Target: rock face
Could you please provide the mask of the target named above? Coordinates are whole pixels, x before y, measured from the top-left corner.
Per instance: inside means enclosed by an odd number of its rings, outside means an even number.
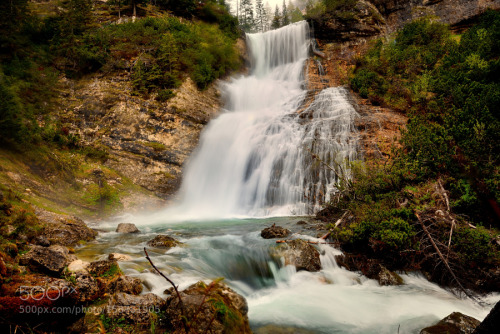
[[[327,43],[334,42],[360,41],[380,34],[385,31],[385,20],[376,7],[368,1],[361,0],[349,8],[341,7],[337,10],[328,12],[320,17],[316,17],[312,19],[315,37],[322,41]]]
[[[493,309],[490,312],[487,316],[475,330],[473,333],[476,334],[483,334],[496,333],[500,327],[500,302],[497,302]]]
[[[284,257],[285,261],[285,265],[294,265],[298,271],[303,270],[314,272],[321,270],[320,256],[318,252],[315,247],[305,241],[300,239],[296,239],[279,245],[277,248],[278,252]]]
[[[490,8],[493,9],[500,9],[500,0],[370,0],[377,8],[386,19],[388,27],[388,31],[391,32],[403,26],[405,23],[423,16],[431,16],[438,17],[440,21],[447,24],[454,25],[471,20]]]
[[[167,235],[157,235],[154,239],[147,241],[147,245],[151,247],[162,248],[166,248],[168,249],[182,244],[182,243],[172,237],[171,237]]]
[[[274,223],[271,227],[265,228],[261,231],[261,234],[262,238],[267,239],[278,238],[282,238],[288,236],[291,232],[291,231],[280,226],[276,226]]]
[[[130,223],[119,223],[116,230],[117,233],[137,233],[141,232],[139,230],[134,224]]]
[[[129,69],[134,64],[132,59],[123,72],[117,72],[110,75],[95,75],[83,78],[77,81],[65,80],[65,97],[63,101],[65,111],[62,122],[70,125],[70,132],[78,134],[87,145],[104,148],[110,155],[104,164],[130,179],[133,183],[141,186],[161,198],[165,198],[174,193],[180,185],[181,167],[198,143],[199,134],[204,126],[220,109],[218,86],[216,82],[203,91],[199,90],[191,79],[187,78],[180,87],[174,90],[176,96],[165,102],[156,101],[154,95],[146,98],[133,95]],[[152,202],[147,198],[142,198],[141,203]]]
[[[181,310],[178,298],[175,294],[169,297],[167,301],[166,315],[169,329],[174,333],[184,333],[182,318],[184,315],[188,319],[195,319],[191,321],[191,329],[193,333],[202,333],[206,332],[208,325],[211,323],[209,332],[216,334],[229,333],[240,334],[251,333],[247,315],[248,311],[248,307],[245,299],[223,284],[216,282],[206,285],[202,282],[198,282],[181,292],[184,314]]]
[[[76,259],[75,255],[70,255],[68,249],[63,246],[55,245],[48,247],[44,247],[37,245],[33,245],[30,251],[22,256],[19,262],[22,265],[28,266],[28,268],[34,271],[41,272],[51,275],[56,275],[58,276],[67,265]]]
[[[48,244],[57,244],[67,246],[73,246],[82,241],[89,241],[95,239],[97,232],[88,227],[80,218],[59,214],[36,208],[35,212],[40,222],[44,227],[36,241],[39,244],[43,246],[48,246]]]
[[[150,324],[154,313],[159,313],[165,305],[165,300],[164,300],[156,295],[151,293],[139,296],[119,292],[113,295],[108,302],[108,306],[104,310],[104,314],[111,319],[117,320],[122,318],[128,322],[133,323],[136,325],[145,324]]]
[[[455,334],[472,334],[474,330],[480,323],[480,321],[476,319],[458,312],[454,312],[443,319],[435,325],[425,328],[419,332],[422,334],[440,334],[444,333]]]

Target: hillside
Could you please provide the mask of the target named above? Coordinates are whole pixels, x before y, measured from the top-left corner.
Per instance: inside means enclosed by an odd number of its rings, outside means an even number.
[[[13,5],[3,4],[2,11],[9,14],[0,27],[2,32],[0,55],[1,62],[0,83],[2,118],[0,123],[2,148],[0,152],[1,166],[0,177],[3,191],[12,191],[38,206],[85,217],[95,217],[109,214],[118,209],[141,209],[161,204],[179,188],[182,165],[196,145],[201,128],[219,111],[220,96],[216,80],[238,69],[243,65],[244,43],[240,40],[236,20],[216,1],[208,1],[202,5],[180,6],[178,2],[158,2],[158,6],[133,2],[129,5],[81,0],[63,1],[15,1]]]

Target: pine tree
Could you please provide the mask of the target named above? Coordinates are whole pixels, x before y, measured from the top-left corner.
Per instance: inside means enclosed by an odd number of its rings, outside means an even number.
[[[255,4],[256,14],[256,18],[257,30],[259,30],[263,33],[265,31],[266,15],[265,9],[262,0],[256,0],[256,6]]]
[[[290,24],[290,20],[288,14],[287,6],[286,5],[285,0],[283,0],[282,20],[282,26],[285,26]]]
[[[244,31],[249,32],[254,31],[255,29],[253,6],[252,0],[241,0],[240,5],[240,25]]]
[[[277,5],[276,5],[274,18],[273,18],[271,26],[272,29],[277,29],[281,27],[281,19],[279,9]]]

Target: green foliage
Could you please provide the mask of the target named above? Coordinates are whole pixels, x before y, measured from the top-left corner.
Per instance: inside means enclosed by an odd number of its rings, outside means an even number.
[[[102,209],[108,209],[114,207],[120,203],[119,194],[117,190],[105,182],[100,186],[96,184],[89,185],[83,195],[83,199],[89,204],[94,206],[98,206]]]
[[[119,264],[113,263],[108,270],[104,272],[101,276],[101,277],[108,278],[114,277],[114,276],[122,274],[122,272],[118,265]]]
[[[346,244],[361,247],[365,247],[369,244],[376,244],[376,248],[390,251],[395,250],[411,249],[413,243],[414,231],[412,227],[408,222],[401,218],[395,217],[378,221],[374,220],[365,220],[353,224],[347,228],[338,231],[338,236],[341,241]]]
[[[500,252],[493,247],[491,242],[493,238],[489,231],[481,226],[475,229],[467,227],[457,227],[453,236],[453,248],[462,258],[465,261],[473,262],[477,264],[490,263],[497,263],[500,259]]]
[[[500,147],[500,41],[500,13],[491,11],[482,16],[480,22],[462,35],[458,44],[445,25],[424,19],[408,24],[388,42],[378,41],[373,44],[367,54],[359,59],[350,84],[362,97],[370,99],[372,103],[390,107],[408,114],[409,120],[400,140],[404,147],[398,152],[394,165],[397,171],[403,170],[415,176],[415,180],[421,181],[444,174],[457,181],[449,181],[452,192],[452,205],[457,212],[465,214],[473,220],[480,221],[490,220],[487,202],[491,199],[500,201],[499,155]]]
[[[179,86],[184,72],[188,72],[199,88],[204,89],[214,80],[239,67],[240,61],[234,47],[235,35],[231,32],[227,33],[215,25],[204,23],[181,22],[177,17],[161,17],[142,19],[132,23],[106,27],[103,33],[109,41],[103,44],[110,44],[110,54],[119,54],[127,58],[138,56],[132,71],[132,82],[137,94],[148,94],[154,91],[165,91],[159,94],[159,99],[164,101],[173,96],[168,90]],[[141,51],[146,48],[147,52]]]

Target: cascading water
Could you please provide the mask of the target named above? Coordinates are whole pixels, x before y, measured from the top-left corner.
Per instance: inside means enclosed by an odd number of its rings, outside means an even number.
[[[248,301],[250,325],[256,329],[270,325],[261,332],[328,333],[416,333],[456,310],[482,320],[500,296],[493,294],[483,299],[484,305],[479,305],[467,299],[460,299],[417,275],[402,275],[405,286],[380,286],[376,281],[338,267],[333,256],[341,252],[328,245],[316,245],[320,252],[322,269],[318,272],[296,271],[294,266],[287,265],[276,248],[275,240],[262,239],[260,229],[275,223],[295,231],[294,236],[320,241],[312,237],[317,231],[307,229],[312,225],[297,225],[297,218],[285,217],[262,219],[213,219],[234,216],[272,216],[309,213],[335,189],[338,174],[348,175],[344,163],[355,158],[356,139],[352,136],[355,111],[348,101],[347,92],[342,88],[326,88],[309,101],[304,87],[304,63],[309,49],[308,26],[304,21],[275,31],[247,36],[253,60],[253,74],[229,82],[224,87],[227,103],[225,112],[209,124],[186,171],[179,204],[153,216],[133,218],[142,233],[136,235],[115,233],[116,222],[99,223],[100,234],[96,242],[88,244],[78,250],[80,257],[88,260],[107,258],[107,253],[116,252],[128,254],[133,259],[119,264],[127,275],[139,277],[148,291],[166,297],[164,291],[170,287],[161,276],[152,273],[143,253],[146,242],[160,233],[173,234],[186,245],[165,251],[150,249],[150,255],[158,268],[183,289],[200,280],[208,281],[221,276]]]
[[[306,97],[304,86],[304,65],[310,46],[308,23],[304,21],[271,32],[247,35],[247,43],[251,52],[252,66],[251,75],[235,79],[224,85],[226,108],[222,114],[208,125],[201,138],[199,148],[188,164],[180,194],[180,205],[177,210],[189,218],[218,218],[240,216],[260,217],[265,216],[312,214],[335,190],[339,166],[345,166],[345,160],[354,158],[355,150],[353,119],[357,114],[346,98],[347,92],[342,88],[329,88],[319,93],[309,106],[298,112]],[[169,209],[169,216],[176,216],[175,212]]]

